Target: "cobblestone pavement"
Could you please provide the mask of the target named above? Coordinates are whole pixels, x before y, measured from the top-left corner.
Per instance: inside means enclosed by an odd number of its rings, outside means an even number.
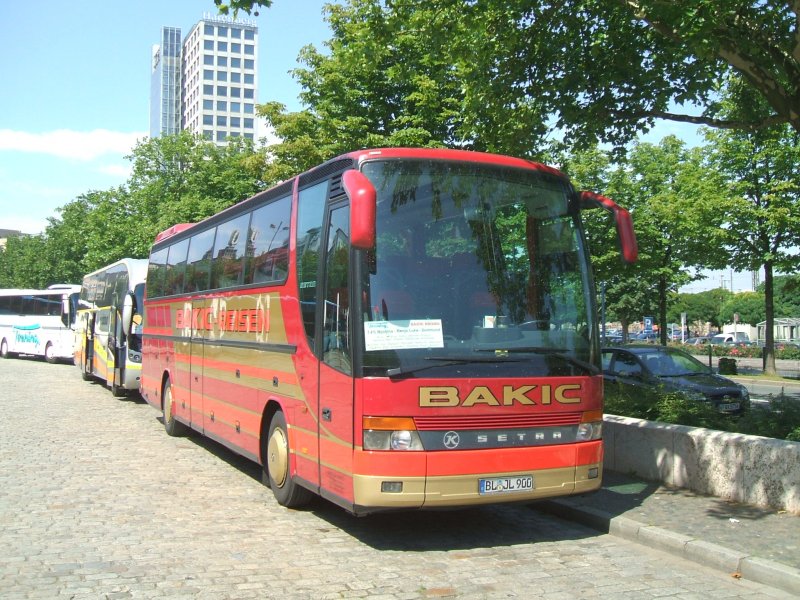
[[[1,405],[0,435],[0,599],[9,600],[24,598],[245,598],[318,599],[359,598],[404,599],[453,598],[684,598],[789,598],[784,592],[725,574],[556,517],[524,505],[452,511],[381,514],[358,519],[321,500],[304,512],[279,507],[259,480],[259,467],[200,437],[170,438],[164,432],[157,412],[139,399],[116,399],[100,385],[83,382],[75,367],[23,359],[0,361]]]

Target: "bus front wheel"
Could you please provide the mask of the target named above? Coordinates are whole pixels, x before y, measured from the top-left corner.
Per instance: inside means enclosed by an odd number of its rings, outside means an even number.
[[[10,354],[8,350],[8,344],[5,338],[0,343],[0,357],[4,358],[10,358]]]
[[[288,431],[285,418],[282,412],[278,411],[274,415],[270,423],[266,455],[263,459],[263,475],[264,483],[270,487],[278,503],[283,506],[290,508],[298,508],[308,503],[313,498],[313,493],[294,482],[289,469],[290,455],[288,440]]]
[[[186,431],[186,426],[175,419],[173,412],[174,398],[172,393],[170,380],[167,378],[164,384],[162,397],[163,403],[163,422],[167,434],[174,437],[178,437],[184,435]]]
[[[52,343],[47,343],[44,356],[47,363],[53,364],[57,362],[57,359],[55,355],[54,347]]]

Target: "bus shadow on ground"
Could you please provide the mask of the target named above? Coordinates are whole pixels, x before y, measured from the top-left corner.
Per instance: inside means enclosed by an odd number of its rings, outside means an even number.
[[[325,532],[327,527],[335,528],[378,550],[427,551],[469,550],[523,544],[548,544],[570,540],[589,539],[601,534],[594,530],[547,513],[536,502],[508,503],[478,507],[426,510],[395,510],[375,513],[361,517],[354,516],[342,508],[320,497],[315,497],[310,504],[298,511],[315,515],[322,521],[320,531]],[[255,481],[261,482],[261,467],[256,463],[235,453],[219,443],[192,432],[185,437]],[[264,487],[265,502],[276,502],[268,488]],[[159,415],[158,420],[163,423],[163,417]],[[293,509],[280,508],[289,512]]]

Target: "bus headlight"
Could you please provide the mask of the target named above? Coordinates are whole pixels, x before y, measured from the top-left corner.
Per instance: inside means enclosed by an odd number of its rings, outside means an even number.
[[[588,441],[602,439],[602,421],[599,422],[591,422],[579,424],[576,436],[576,441]]]
[[[587,411],[582,414],[581,422],[578,426],[576,436],[576,441],[587,441],[598,440],[602,438],[603,413],[600,409],[595,411]]]
[[[412,418],[378,417],[364,417],[363,422],[363,450],[410,451],[420,451],[424,449]]]

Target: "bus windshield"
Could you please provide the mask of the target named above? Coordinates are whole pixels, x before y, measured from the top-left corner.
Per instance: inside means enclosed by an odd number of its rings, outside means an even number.
[[[376,245],[365,254],[359,296],[362,300],[364,375],[439,377],[502,377],[595,374],[597,357],[592,288],[577,206],[570,185],[552,173],[481,164],[427,160],[379,161],[364,163],[363,171],[377,189]]]

